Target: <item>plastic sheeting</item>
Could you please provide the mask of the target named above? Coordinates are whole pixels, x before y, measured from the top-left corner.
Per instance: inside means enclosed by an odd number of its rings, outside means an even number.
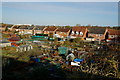
[[[77,59],[79,58],[73,60],[76,62],[81,62],[85,60],[83,59]]]

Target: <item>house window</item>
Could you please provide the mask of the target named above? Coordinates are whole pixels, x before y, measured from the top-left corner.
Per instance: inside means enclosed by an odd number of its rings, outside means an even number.
[[[72,34],[74,34],[74,31],[72,31]]]
[[[102,35],[103,34],[99,34],[100,38]]]
[[[79,35],[79,32],[76,31],[76,34]]]
[[[99,35],[102,36],[102,34]]]
[[[109,37],[113,38],[115,36],[112,35]]]
[[[83,32],[80,32],[80,35],[83,35]]]
[[[99,40],[98,38],[97,41]]]

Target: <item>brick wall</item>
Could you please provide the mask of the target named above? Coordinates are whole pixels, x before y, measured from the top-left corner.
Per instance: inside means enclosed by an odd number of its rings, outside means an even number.
[[[97,41],[100,39],[101,40],[105,39],[105,35],[103,34],[94,34],[88,33],[88,37],[92,36],[93,38],[94,36],[94,40]]]

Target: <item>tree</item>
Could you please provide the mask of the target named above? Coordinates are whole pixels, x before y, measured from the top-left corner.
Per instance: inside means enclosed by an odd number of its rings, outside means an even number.
[[[75,38],[73,41],[73,42],[78,43],[82,42],[81,41],[81,38]]]
[[[82,26],[80,24],[76,24],[76,26]]]
[[[65,26],[65,28],[70,28],[72,26],[67,25],[69,26]]]

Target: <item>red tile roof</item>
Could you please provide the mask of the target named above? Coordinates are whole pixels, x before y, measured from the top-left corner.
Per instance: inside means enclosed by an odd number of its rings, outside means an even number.
[[[76,27],[76,26],[72,28],[72,31],[77,32],[79,32],[79,35],[75,34],[71,34],[71,36],[79,37],[83,37],[84,35],[87,28],[85,27]],[[83,34],[83,35],[80,35],[80,32],[84,33]]]
[[[67,32],[71,29],[69,28],[59,28],[55,31],[63,32]]]
[[[86,31],[86,27],[78,27],[76,26],[72,28],[72,31],[80,31],[84,33]]]
[[[13,28],[17,29],[21,26],[18,25],[14,25],[16,26],[13,26]]]
[[[6,24],[2,24],[2,28],[4,28],[8,26]]]
[[[110,29],[108,29],[108,34],[111,35],[120,35],[120,30]]]
[[[55,27],[48,27],[43,31],[54,31],[58,28]]]

